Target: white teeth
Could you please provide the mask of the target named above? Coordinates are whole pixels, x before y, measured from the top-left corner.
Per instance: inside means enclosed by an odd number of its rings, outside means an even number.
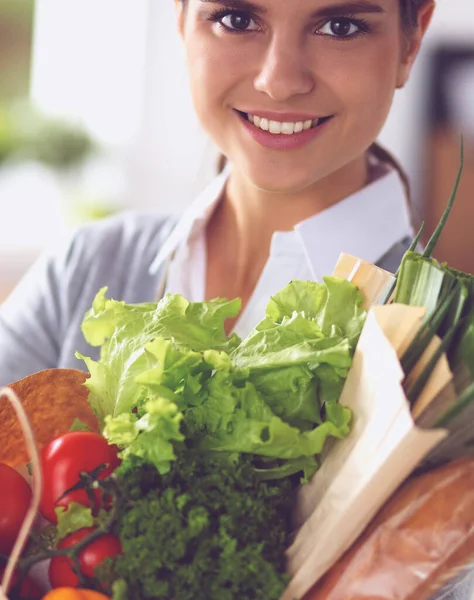
[[[277,134],[281,134],[282,130],[282,125],[284,125],[280,122],[274,121],[270,120],[272,121],[269,121],[269,129],[270,133]]]
[[[307,120],[293,123],[289,122],[281,122],[270,120],[249,114],[247,116],[250,122],[264,131],[269,131],[273,134],[280,135],[278,134],[291,135],[294,133],[299,133],[305,130],[308,130],[318,125],[321,119]]]
[[[281,132],[284,134],[289,135],[290,135],[294,133],[295,126],[296,124],[294,123],[286,122],[282,124]]]

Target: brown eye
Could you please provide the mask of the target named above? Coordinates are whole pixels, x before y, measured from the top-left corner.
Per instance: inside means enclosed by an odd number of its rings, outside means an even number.
[[[340,19],[331,21],[331,30],[333,34],[340,37],[344,37],[351,34],[352,23],[347,19]]]
[[[237,31],[246,31],[250,29],[253,22],[253,19],[248,15],[244,13],[237,12],[233,12],[226,15],[220,20],[223,26],[230,30]]]
[[[318,32],[318,33],[337,38],[351,38],[361,32],[361,28],[353,19],[339,17],[341,18],[334,18],[326,22],[326,23]]]

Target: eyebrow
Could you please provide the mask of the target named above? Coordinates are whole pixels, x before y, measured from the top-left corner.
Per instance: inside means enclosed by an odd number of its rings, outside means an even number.
[[[317,18],[324,17],[338,16],[350,14],[384,14],[386,11],[379,3],[368,0],[350,0],[323,7],[313,12],[312,16]],[[221,4],[227,8],[231,8],[237,10],[243,10],[255,13],[264,14],[268,12],[268,10],[247,0],[200,0],[204,3],[208,3]]]

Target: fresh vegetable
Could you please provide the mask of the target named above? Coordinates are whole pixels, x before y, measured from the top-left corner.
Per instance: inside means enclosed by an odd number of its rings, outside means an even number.
[[[433,466],[459,456],[472,453],[472,430],[471,425],[474,414],[474,276],[454,269],[432,257],[434,250],[452,209],[463,171],[464,161],[464,147],[461,139],[460,167],[450,199],[438,225],[422,253],[415,252],[413,248],[405,254],[396,276],[397,282],[392,298],[385,298],[394,302],[427,308],[422,326],[401,358],[401,365],[405,375],[404,386],[408,401],[414,406],[429,381],[443,354],[447,358],[452,375],[452,381],[442,389],[417,418],[418,425],[424,428],[442,427],[450,431],[450,440],[431,453],[424,464]],[[429,359],[420,366],[429,346]]]
[[[12,549],[32,500],[32,492],[30,487],[24,478],[14,469],[6,464],[0,463],[0,482],[1,486],[0,501],[0,554],[4,555],[8,555]]]
[[[104,466],[100,473],[100,478],[106,478],[120,463],[117,454],[117,449],[107,443],[103,436],[90,432],[78,431],[65,434],[57,438],[44,447],[41,453],[41,464],[44,482],[40,508],[41,514],[52,523],[57,523],[57,516],[55,510],[59,507],[67,507],[71,502],[75,502],[90,506],[90,501],[85,491],[80,489],[64,494],[79,482],[79,476],[81,472],[90,472]],[[101,508],[101,492],[95,491],[94,496],[95,508]]]
[[[62,539],[57,550],[51,553],[50,576],[53,586],[90,587],[113,594],[114,598],[202,599],[211,600],[277,600],[287,585],[284,550],[290,539],[293,495],[302,480],[314,473],[327,438],[342,438],[349,433],[351,414],[338,400],[365,317],[362,294],[349,282],[329,276],[322,284],[295,281],[273,297],[261,322],[244,340],[225,334],[224,321],[238,312],[241,302],[221,300],[191,304],[179,295],[168,295],[158,304],[129,305],[106,298],[104,290],[100,291],[82,327],[89,343],[102,346],[99,362],[85,358],[91,374],[86,383],[90,390],[89,400],[109,443],[120,447],[121,466],[100,453],[112,451],[105,440],[97,441],[93,434],[75,431],[55,441],[43,452],[45,497],[42,503],[43,512],[58,515],[57,536]],[[105,497],[112,499],[110,513],[103,510]],[[92,435],[99,449],[81,441]],[[30,558],[27,567],[44,556]],[[92,494],[96,500],[91,508],[88,499]],[[105,463],[109,470],[98,469]]]
[[[110,600],[110,598],[99,592],[92,590],[61,587],[62,588],[57,588],[51,591],[42,598],[42,600]]]
[[[80,551],[78,558],[78,562],[81,572],[90,579],[94,578],[96,569],[102,565],[106,559],[112,559],[122,553],[121,545],[119,540],[116,536],[108,534],[104,534],[93,541]],[[79,580],[77,575],[73,569],[74,564],[70,557],[64,556],[57,556],[52,559],[49,568],[49,574],[50,582],[53,588],[60,587],[68,587],[75,588],[79,586]],[[95,528],[82,528],[71,534],[62,540],[58,547],[59,549],[70,548],[76,545],[88,536],[96,531]]]
[[[108,516],[107,508],[104,508],[92,515],[91,509],[82,504],[76,502],[72,502],[65,508],[56,509],[57,521],[57,526],[55,527],[56,539],[61,540],[71,533],[83,528],[87,528],[106,523]],[[110,505],[110,497],[109,502]]]
[[[291,530],[290,515],[299,481],[297,477],[266,483],[259,481],[250,462],[246,459],[232,465],[220,455],[209,455],[192,452],[179,453],[169,473],[162,475],[152,466],[135,457],[128,457],[115,473],[117,516],[113,529],[121,539],[123,555],[117,557],[113,567],[114,590],[122,588],[123,597],[136,599],[225,600],[279,599],[290,578],[285,572],[285,557],[282,549],[288,545]]]
[[[99,482],[107,491],[113,489],[114,507],[108,529],[120,538],[123,554],[116,558],[112,568],[103,573],[96,572],[95,585],[106,584],[107,592],[112,588],[114,598],[163,599],[244,600],[277,600],[288,583],[283,549],[289,544],[291,528],[290,517],[299,478],[294,476],[271,482],[261,482],[249,457],[232,464],[223,454],[198,453],[192,451],[180,451],[167,475],[160,475],[155,467],[134,456],[127,457],[111,479]],[[84,521],[92,516],[88,507],[77,505],[77,510],[70,514],[70,508],[61,515],[61,523],[77,521],[82,510]],[[68,547],[72,549],[77,541],[68,535]],[[81,549],[74,551],[80,562]],[[62,557],[60,568],[65,565]]]
[[[23,600],[38,600],[42,597],[42,593],[38,585],[29,577],[24,578],[18,590],[17,587],[19,582],[18,577],[19,577],[17,572],[15,572],[12,581],[10,588],[11,590],[11,599],[14,600],[15,597],[19,597]],[[5,566],[0,566],[0,581],[2,580],[5,570]]]
[[[459,396],[454,405],[450,400],[437,403],[437,409],[431,413],[431,425],[444,426],[463,422],[463,416],[470,422],[468,410],[473,411],[474,390],[473,384],[474,362],[473,356],[474,340],[474,276],[457,271],[431,258],[424,257],[416,253],[408,252],[403,259],[393,301],[405,304],[426,307],[426,316],[422,327],[401,358],[401,365],[407,377],[414,368],[435,335],[442,341],[438,349],[419,374],[406,389],[407,398],[411,403],[415,402],[428,380],[442,353],[446,354],[454,379],[455,388]],[[472,443],[467,434],[466,445]]]
[[[227,338],[224,331],[224,321],[238,312],[240,302],[219,300],[191,304],[179,295],[168,295],[157,304],[130,305],[105,298],[105,289],[99,293],[84,321],[83,330],[90,344],[102,344],[100,361],[96,362],[83,357],[91,373],[88,383],[92,408],[104,421],[106,438],[123,449],[123,456],[136,455],[155,465],[162,474],[166,473],[184,436],[202,451],[238,455],[244,453],[262,457],[262,477],[285,476],[298,471],[309,477],[317,467],[315,456],[320,453],[328,437],[342,438],[349,433],[350,412],[337,403],[365,317],[362,307],[362,295],[355,286],[341,279],[327,277],[323,284],[295,281],[273,297],[268,306],[264,320],[242,341],[235,335]]]

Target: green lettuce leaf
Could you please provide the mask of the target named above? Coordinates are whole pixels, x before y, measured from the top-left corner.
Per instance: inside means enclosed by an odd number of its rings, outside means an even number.
[[[312,371],[304,364],[277,369],[253,373],[250,379],[265,400],[266,404],[271,407],[275,414],[290,424],[303,429],[321,423],[320,406],[318,400],[318,383]],[[338,382],[344,382],[335,372],[331,370]]]
[[[145,406],[146,412],[140,419],[134,419],[133,415],[121,414],[114,418],[107,417],[103,434],[110,444],[116,444],[124,448],[121,454],[122,459],[133,454],[154,465],[161,474],[167,473],[170,469],[170,464],[176,457],[174,449],[175,442],[181,442],[185,439],[180,429],[183,416],[176,405],[163,398],[148,401]]]
[[[240,301],[215,300],[210,302],[190,303],[181,296],[168,294],[158,303],[130,305],[105,298],[105,289],[100,291],[84,320],[83,331],[89,343],[102,345],[99,362],[83,357],[92,376],[87,381],[91,405],[101,421],[107,439],[121,448],[122,456],[137,456],[154,465],[160,473],[166,473],[183,444],[210,453],[225,453],[235,458],[244,453],[258,457],[262,478],[285,476],[301,469],[308,477],[317,466],[317,457],[329,437],[342,438],[349,433],[350,412],[337,404],[352,358],[354,346],[363,325],[362,294],[351,283],[334,278],[325,278],[324,283],[295,281],[272,298],[262,321],[244,340],[225,334],[225,321],[238,313]]]
[[[240,309],[240,301],[215,300],[203,303],[189,303],[182,296],[168,294],[158,304],[152,303],[133,305],[105,298],[106,287],[97,294],[90,311],[86,314],[82,327],[85,338],[92,345],[101,345],[101,356],[99,362],[78,354],[85,362],[91,375],[85,384],[90,389],[89,402],[102,425],[106,416],[114,416],[128,411],[136,405],[143,391],[139,383],[141,378],[147,383],[147,372],[157,371],[156,379],[162,375],[171,379],[167,383],[171,386],[175,385],[178,376],[189,368],[189,361],[195,364],[203,359],[195,353],[211,349],[216,350],[231,349],[238,345],[239,339],[236,335],[226,338],[224,327],[225,319],[234,317]]]
[[[241,452],[292,461],[320,454],[328,437],[343,438],[349,433],[351,414],[348,409],[336,404],[337,410],[331,407],[328,420],[310,431],[301,431],[297,428],[291,426],[275,416],[262,421],[246,417],[244,410],[238,413],[232,422],[232,426],[204,437],[199,447],[204,450],[224,452]],[[307,465],[304,472],[306,476],[310,476]]]
[[[285,317],[290,318],[295,311],[301,313],[306,319],[316,322],[321,332],[326,336],[332,336],[336,332],[352,340],[357,340],[365,320],[365,312],[362,308],[363,294],[358,288],[346,280],[335,277],[324,277],[322,283],[303,281],[293,281],[270,300],[266,313],[267,319],[275,323],[281,323]]]

